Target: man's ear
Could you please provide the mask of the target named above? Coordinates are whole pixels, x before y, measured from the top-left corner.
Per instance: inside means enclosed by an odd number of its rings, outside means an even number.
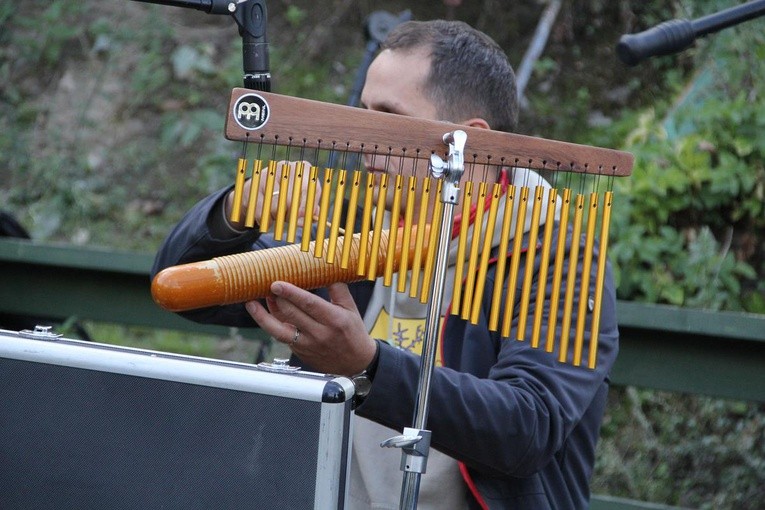
[[[491,129],[487,121],[481,118],[472,118],[467,120],[460,122],[460,124],[481,129]]]

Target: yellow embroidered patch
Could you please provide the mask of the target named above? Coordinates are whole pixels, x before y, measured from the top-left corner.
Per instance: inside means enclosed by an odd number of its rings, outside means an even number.
[[[423,343],[425,334],[425,318],[398,318],[394,317],[391,322],[390,316],[386,310],[382,309],[376,320],[370,332],[371,337],[387,340],[395,346],[409,351],[418,355],[422,354]],[[439,347],[436,354],[436,366],[442,366],[441,350]],[[439,327],[439,337],[443,321],[442,317]],[[390,324],[392,324],[392,330],[389,331]]]

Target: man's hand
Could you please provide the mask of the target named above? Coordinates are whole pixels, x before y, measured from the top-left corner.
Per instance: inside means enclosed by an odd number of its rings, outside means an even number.
[[[257,301],[247,302],[246,308],[255,321],[276,340],[288,345],[292,351],[306,363],[323,372],[348,376],[360,373],[371,363],[376,351],[375,341],[370,337],[346,284],[337,282],[328,287],[331,303],[316,295],[286,282],[274,282],[271,287],[272,296],[266,298],[267,308]]]
[[[276,173],[273,190],[270,197],[265,196],[267,168],[262,169],[258,187],[254,218],[257,224],[262,217],[262,211],[266,201],[270,199],[270,215],[272,219],[276,218],[280,194],[286,193],[286,204],[287,218],[292,205],[293,189],[295,185],[298,164],[303,164],[303,178],[299,184],[301,189],[299,195],[301,201],[297,204],[298,209],[298,225],[302,226],[306,209],[311,210],[310,219],[318,215],[321,195],[321,179],[317,180],[315,200],[312,204],[305,203],[310,173],[311,164],[307,161],[295,162],[279,161],[276,165]],[[227,195],[225,203],[225,214],[232,227],[239,229],[245,229],[245,221],[251,188],[251,178],[245,182],[242,198],[240,221],[231,221],[231,212],[233,208],[234,196],[233,190]],[[285,190],[280,189],[281,175],[285,166],[289,167],[290,176],[289,189]]]

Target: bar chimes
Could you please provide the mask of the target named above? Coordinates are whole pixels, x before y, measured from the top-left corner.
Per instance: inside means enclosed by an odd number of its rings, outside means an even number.
[[[477,324],[486,294],[491,296],[488,319],[490,330],[553,353],[557,349],[559,361],[595,367],[614,178],[629,175],[634,161],[630,153],[358,109],[244,89],[234,89],[226,122],[226,138],[257,146],[259,156],[264,146],[284,148],[288,157],[247,160],[245,148],[237,166],[231,220],[283,241],[285,246],[168,268],[156,277],[151,290],[159,306],[175,311],[241,302],[266,296],[272,281],[284,280],[310,290],[337,281],[349,282],[382,277],[385,286],[392,286],[394,273],[398,275],[396,290],[427,303],[428,294],[441,211],[440,180],[427,174],[430,155],[444,155],[443,134],[459,128],[467,133],[466,174],[476,176],[461,183],[460,220],[452,235],[456,251],[451,313]],[[366,172],[358,162],[351,168],[317,164],[321,153],[333,162],[372,161],[398,162],[398,173]],[[556,187],[547,186],[528,168],[546,176]],[[490,264],[496,264],[494,282],[486,282]],[[543,317],[544,301],[550,299],[549,316]],[[539,285],[532,300],[532,282],[553,282]],[[591,341],[584,346],[588,320]],[[287,163],[299,151],[299,162]],[[573,360],[567,356],[573,343]]]

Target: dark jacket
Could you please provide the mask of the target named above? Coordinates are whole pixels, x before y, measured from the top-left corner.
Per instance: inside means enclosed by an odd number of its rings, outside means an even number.
[[[444,367],[435,369],[432,376],[428,428],[432,433],[432,446],[461,461],[470,490],[491,509],[583,509],[588,507],[590,477],[593,469],[595,449],[608,392],[608,375],[618,352],[618,333],[615,312],[615,289],[609,268],[606,273],[601,316],[596,369],[586,368],[591,315],[588,311],[584,343],[584,366],[572,366],[574,334],[570,336],[568,362],[558,362],[559,331],[554,352],[546,352],[543,340],[537,349],[530,346],[530,333],[538,281],[533,280],[526,340],[515,340],[523,277],[518,278],[511,336],[503,339],[498,332],[489,332],[487,325],[495,272],[494,264],[489,268],[479,323],[475,325],[448,314],[442,340]],[[223,190],[199,202],[170,234],[156,257],[153,274],[168,266],[249,250],[269,247],[268,237],[252,231],[227,239],[216,239],[209,229],[209,218],[228,190]],[[372,389],[357,414],[398,430],[411,426],[419,376],[420,357],[381,342],[380,358]],[[188,318],[201,322],[253,328],[255,324],[240,304],[182,313]],[[349,284],[362,317],[371,296],[373,281]],[[545,304],[545,320],[549,310],[553,271],[549,273]],[[579,292],[574,299],[572,325],[576,324]],[[594,296],[595,271],[593,267],[589,295]],[[541,338],[546,338],[546,320],[543,321]],[[523,275],[524,256],[518,274]],[[316,292],[327,297],[324,289]]]

